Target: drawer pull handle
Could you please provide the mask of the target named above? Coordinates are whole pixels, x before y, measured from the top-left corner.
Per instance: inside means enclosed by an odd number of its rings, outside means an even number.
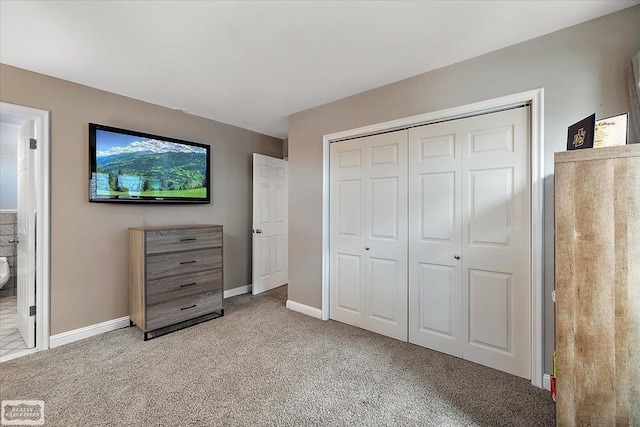
[[[198,239],[196,238],[184,238],[180,239],[180,241],[195,241]]]
[[[194,282],[192,283],[180,285],[180,288],[183,288],[195,285],[198,283],[196,282]]]
[[[180,262],[181,265],[187,264],[196,263],[195,259],[194,261],[190,261]]]
[[[187,307],[182,308],[180,309],[181,311],[183,310],[192,309],[190,308],[194,308],[196,307],[195,303],[194,305]]]

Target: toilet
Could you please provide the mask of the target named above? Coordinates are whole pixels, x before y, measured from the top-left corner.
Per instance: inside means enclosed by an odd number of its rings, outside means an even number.
[[[10,268],[6,257],[0,257],[0,289],[9,281],[10,275]]]

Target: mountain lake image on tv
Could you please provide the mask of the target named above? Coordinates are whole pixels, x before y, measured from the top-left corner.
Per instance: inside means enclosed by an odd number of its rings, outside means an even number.
[[[90,123],[89,127],[90,157],[90,202],[143,202],[188,203],[209,203],[209,155],[210,147],[206,145]]]

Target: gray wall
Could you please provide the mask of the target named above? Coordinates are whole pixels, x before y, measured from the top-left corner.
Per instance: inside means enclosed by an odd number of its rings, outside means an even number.
[[[17,161],[18,133],[21,126],[0,122],[0,209],[17,209]]]
[[[598,118],[630,111],[627,89],[627,67],[632,57],[640,48],[640,5],[635,7],[526,42],[353,96],[290,116],[288,148],[290,171],[289,198],[289,299],[316,308],[321,308],[322,144],[322,135],[467,104],[543,87],[545,91],[544,143],[545,181],[544,208],[545,364],[545,373],[551,373],[551,358],[554,347],[554,312],[550,297],[554,284],[554,227],[553,152],[565,150],[567,126],[595,112]]]
[[[251,284],[252,152],[278,157],[282,157],[282,140],[99,90],[0,64],[0,96],[3,101],[51,111],[51,333],[56,334],[128,315],[128,227],[199,223],[224,224],[224,288],[229,289]],[[212,161],[212,203],[208,205],[141,205],[97,204],[88,202],[88,122],[97,123],[198,142],[211,145]]]

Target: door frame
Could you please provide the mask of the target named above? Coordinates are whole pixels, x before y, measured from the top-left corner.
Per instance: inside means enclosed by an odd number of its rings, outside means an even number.
[[[531,384],[539,388],[543,387],[544,338],[543,226],[544,152],[544,87],[532,90],[478,102],[460,106],[329,134],[323,136],[322,257],[322,297],[321,320],[328,320],[330,315],[330,175],[330,143],[343,140],[439,122],[495,112],[520,105],[529,104],[531,108],[530,162],[531,220]]]
[[[36,277],[36,342],[34,348],[11,354],[2,358],[0,362],[33,353],[39,351],[49,349],[50,345],[50,111],[4,102],[0,102],[0,112],[14,114],[35,121],[35,137],[37,141],[35,178],[36,186],[36,198],[35,205],[37,214],[36,221],[36,263],[35,267]]]

